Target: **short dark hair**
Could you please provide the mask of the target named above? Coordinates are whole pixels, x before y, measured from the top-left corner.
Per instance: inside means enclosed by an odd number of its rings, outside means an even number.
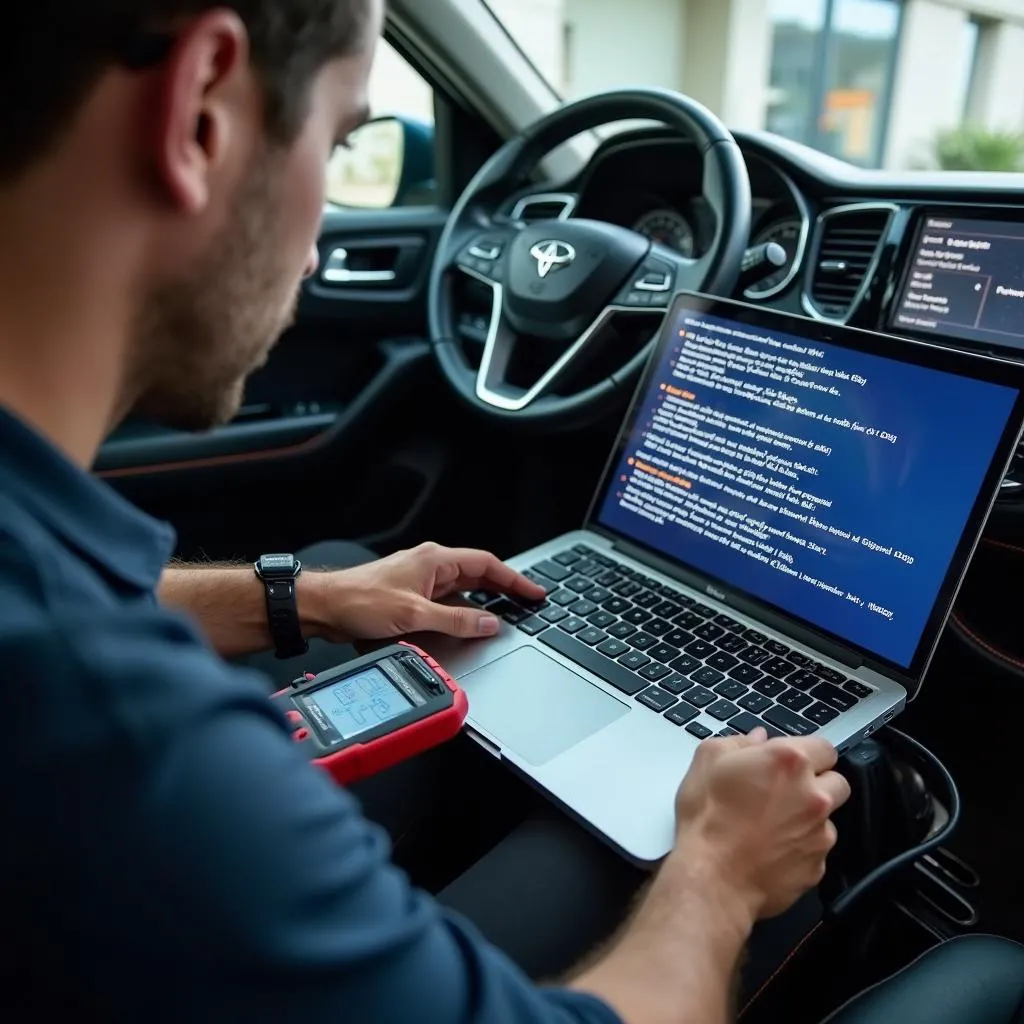
[[[9,181],[23,172],[48,151],[71,121],[104,70],[117,64],[140,69],[163,60],[174,41],[174,28],[190,18],[220,7],[236,11],[248,30],[252,64],[264,92],[266,128],[273,141],[287,143],[297,135],[308,111],[309,90],[316,75],[328,61],[355,53],[364,41],[371,7],[369,0],[36,0],[18,0],[16,12],[4,18],[2,33],[7,56],[0,63],[0,179]]]

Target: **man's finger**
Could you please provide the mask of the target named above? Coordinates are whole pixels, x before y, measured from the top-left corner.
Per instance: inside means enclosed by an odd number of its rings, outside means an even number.
[[[816,784],[830,799],[833,811],[844,805],[851,795],[850,784],[846,778],[837,772],[828,771],[818,777]]]
[[[414,610],[411,632],[435,632],[462,639],[470,639],[493,636],[499,631],[500,623],[496,616],[480,610],[461,606],[442,605],[423,599]]]
[[[508,566],[491,553],[473,549],[455,549],[450,553],[457,567],[457,578],[454,582],[454,589],[480,589],[519,596],[532,600],[540,600],[545,594],[544,588],[536,584]]]
[[[795,739],[779,740],[791,744],[807,757],[814,772],[819,775],[834,768],[838,760],[838,753],[835,747],[826,740],[820,737],[808,737]]]

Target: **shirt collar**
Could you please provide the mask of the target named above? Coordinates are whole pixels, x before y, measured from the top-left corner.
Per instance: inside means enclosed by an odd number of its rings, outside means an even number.
[[[0,492],[20,504],[66,544],[106,574],[136,589],[154,591],[167,561],[173,552],[176,538],[172,527],[141,512],[104,482],[83,471],[41,435],[0,406]]]

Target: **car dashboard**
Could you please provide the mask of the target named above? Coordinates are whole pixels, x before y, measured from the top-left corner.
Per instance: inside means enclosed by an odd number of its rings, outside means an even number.
[[[785,251],[785,262],[732,297],[786,312],[1015,360],[1024,359],[1024,175],[870,171],[857,168],[767,133],[735,133],[749,174],[753,203],[751,247],[774,241]],[[515,213],[522,220],[572,216],[604,221],[633,229],[687,257],[699,257],[712,243],[716,228],[714,214],[702,195],[703,163],[697,147],[677,133],[660,128],[623,132],[604,141],[580,179],[555,192],[520,196]],[[1004,485],[1003,499],[1024,501],[1024,454],[1020,455]]]

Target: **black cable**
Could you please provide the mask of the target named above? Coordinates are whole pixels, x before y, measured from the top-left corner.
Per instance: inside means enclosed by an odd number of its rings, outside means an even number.
[[[957,827],[961,813],[961,803],[958,789],[952,776],[939,759],[920,743],[904,733],[890,726],[886,728],[880,738],[883,742],[888,737],[896,738],[898,746],[902,745],[928,766],[945,786],[946,791],[943,803],[949,815],[947,822],[934,836],[877,867],[835,899],[824,911],[825,918],[834,920],[847,912],[851,906],[879,883],[914,863],[943,844]]]

